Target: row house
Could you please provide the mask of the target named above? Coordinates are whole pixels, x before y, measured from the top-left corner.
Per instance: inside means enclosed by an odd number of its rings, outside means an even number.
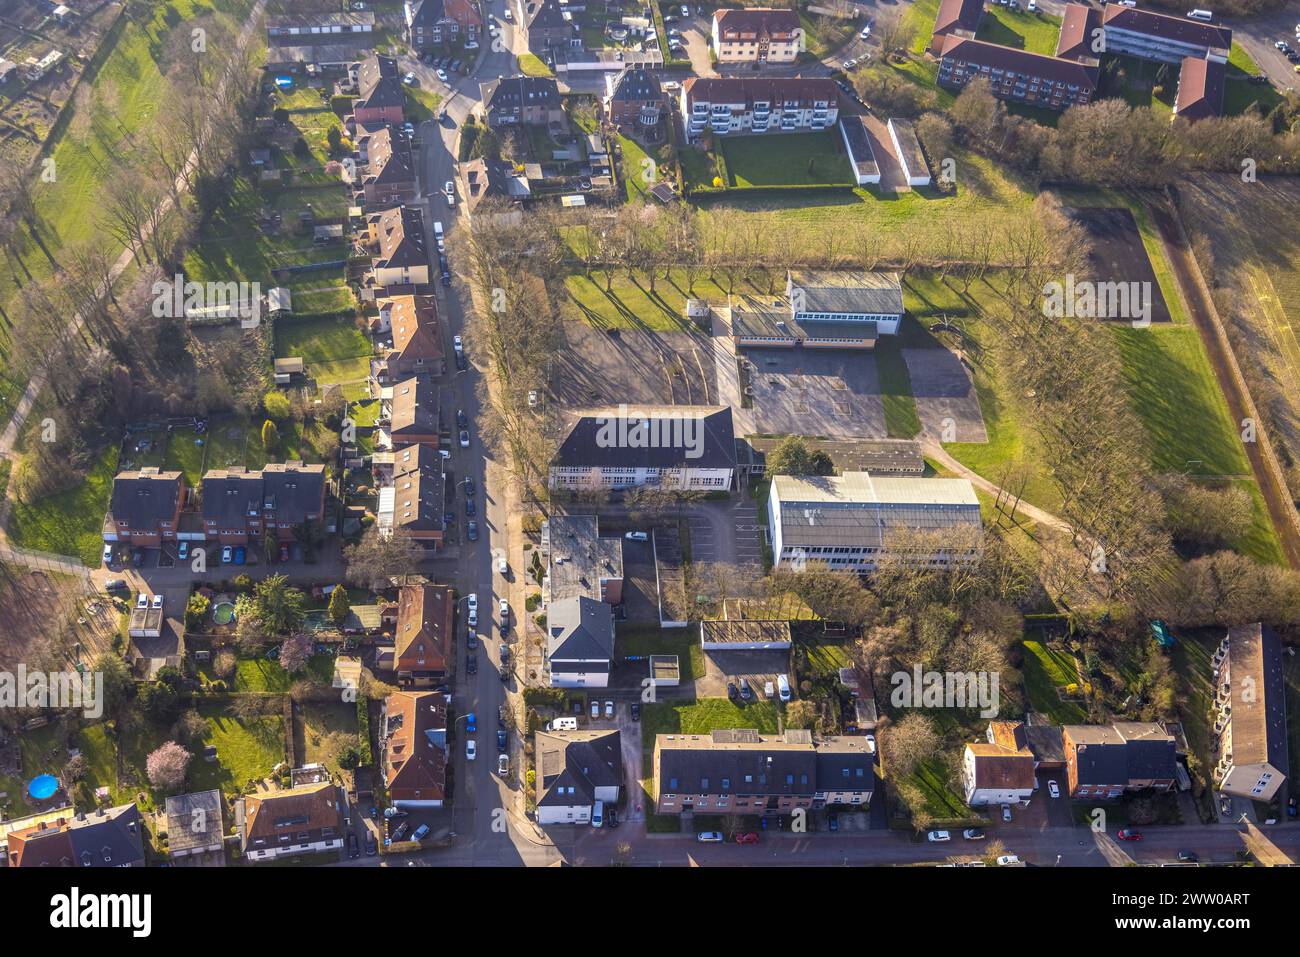
[[[712,20],[712,49],[718,63],[787,64],[794,63],[805,47],[805,36],[798,12],[790,9],[749,8],[745,9],[726,9],[715,11]]]
[[[790,729],[782,735],[763,735],[752,729],[731,729],[696,735],[666,734],[656,735],[653,758],[655,811],[661,814],[699,813],[752,815],[789,814],[797,808],[816,809],[831,805],[868,806],[874,791],[874,750],[863,736],[814,737],[811,731]]]
[[[1218,790],[1255,801],[1271,802],[1289,775],[1289,761],[1286,704],[1287,689],[1280,641],[1275,632],[1260,623],[1230,628],[1212,659],[1216,685],[1214,720],[1214,752],[1217,762],[1212,772]]]
[[[410,140],[405,133],[393,127],[385,126],[372,133],[367,134],[362,142],[358,142],[357,159],[367,167],[359,182],[368,208],[394,206],[413,201],[418,192]]]
[[[366,11],[328,13],[294,12],[284,15],[266,17],[267,40],[273,44],[292,42],[316,44],[328,44],[344,38],[363,37],[373,34],[375,25],[375,13]]]
[[[394,634],[393,670],[402,686],[426,686],[442,684],[450,676],[450,663],[453,652],[453,637],[456,605],[454,591],[451,586],[422,582],[400,586],[397,603],[386,605],[381,611],[381,626]]]
[[[556,80],[551,77],[516,76],[502,77],[480,84],[481,115],[487,125],[493,127],[528,125],[545,125],[564,122],[565,116]]]
[[[437,448],[426,444],[402,446],[391,452],[375,452],[375,459],[384,458],[384,463],[376,462],[376,480],[382,483],[391,461],[391,480],[380,486],[376,512],[377,526],[381,535],[388,536],[397,532],[426,549],[435,550],[442,544],[445,534],[445,479],[441,454]]]
[[[448,732],[447,720],[448,702],[446,694],[430,691],[400,691],[385,699],[381,740],[383,744],[383,777],[390,802],[397,809],[406,810],[443,807],[447,796]]]
[[[483,30],[483,21],[478,5],[471,0],[405,0],[403,10],[406,38],[409,45],[418,52],[424,52],[433,48],[456,42],[478,42]]]
[[[708,78],[692,77],[685,82],[680,97],[680,107],[688,140],[695,143],[708,129],[717,134],[813,131],[820,131],[834,126],[838,118],[838,89],[829,78]]]
[[[945,38],[940,56],[938,83],[949,88],[961,89],[974,78],[983,77],[988,81],[993,94],[999,98],[1055,110],[1065,110],[1071,106],[1090,102],[1097,85],[1099,71],[1095,61],[1083,62],[1034,53],[968,38],[953,34]]]
[[[440,412],[437,388],[427,376],[413,376],[395,382],[393,386],[382,391],[376,448],[391,450],[409,445],[424,444],[436,450],[440,444]]]
[[[324,516],[326,481],[324,465],[290,461],[282,464],[267,464],[260,472],[237,467],[207,471],[202,480],[202,518],[206,540],[223,544],[244,544],[264,536],[284,542],[293,540],[295,527],[307,522],[321,521]]]
[[[165,540],[175,540],[182,508],[187,494],[183,473],[176,471],[163,471],[155,467],[146,467],[136,471],[122,472],[115,476],[109,508],[103,523],[103,540],[108,543],[122,542],[135,547],[157,547]]]
[[[376,363],[376,378],[382,385],[419,375],[441,374],[445,364],[435,296],[429,295],[398,295],[377,299],[378,313],[371,325],[372,333],[391,336],[391,344],[381,345]]]
[[[353,115],[357,123],[368,124],[402,124],[405,118],[404,114],[405,96],[401,81],[401,73],[396,58],[376,54],[361,62],[355,70],[355,80],[359,94],[353,105]]]
[[[380,287],[414,285],[427,285],[430,281],[430,269],[422,208],[415,205],[402,205],[368,215],[367,221],[367,244],[372,256],[372,269],[373,285]]]
[[[254,862],[314,853],[337,852],[343,848],[345,829],[343,805],[339,788],[328,781],[283,790],[258,792],[238,799],[235,804],[236,826],[240,850],[245,858]]]
[[[1177,777],[1176,741],[1161,725],[1149,722],[1116,722],[1109,725],[1065,725],[1062,729],[1068,791],[1071,798],[1115,799],[1127,791],[1148,790],[1168,791],[1174,787]]]

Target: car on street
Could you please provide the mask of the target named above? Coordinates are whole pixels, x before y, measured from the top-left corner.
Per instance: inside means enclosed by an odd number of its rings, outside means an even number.
[[[513,22],[513,15],[511,9],[507,6],[503,14],[503,18],[508,22]]]
[[[224,564],[229,564],[232,562],[233,554],[233,550],[231,546],[227,545],[222,548],[221,557],[221,562]]]
[[[240,545],[235,547],[234,554],[234,563],[241,566],[245,564],[246,552],[245,546]]]
[[[507,710],[505,704],[498,706],[498,727],[503,730],[506,728],[506,718]]]
[[[604,712],[605,718],[610,719],[614,718],[615,714],[615,704],[613,700],[607,700],[605,701]]]
[[[498,755],[497,772],[503,778],[507,776],[509,771],[509,757],[505,754]]]
[[[1131,828],[1124,828],[1117,832],[1117,839],[1121,841],[1130,841],[1135,842],[1143,840],[1142,833]]]
[[[455,364],[458,371],[465,371],[468,367],[468,362],[467,358],[463,352],[457,352],[455,355]],[[443,284],[449,286],[449,282]]]
[[[467,649],[471,651],[476,651],[478,647],[477,633],[474,628],[469,628],[467,632],[466,645]]]
[[[703,843],[724,843],[724,838],[721,832],[713,831],[705,831],[697,833],[697,841]]]
[[[945,830],[933,830],[927,833],[927,841],[937,843],[950,841],[951,839],[949,832]]]
[[[1178,862],[1189,863],[1199,863],[1199,856],[1196,852],[1190,851],[1179,851],[1177,855]]]
[[[438,79],[445,84],[449,82],[448,73],[443,69],[438,69],[436,72]]]
[[[411,72],[407,72],[403,77],[403,83],[408,86],[416,86],[418,81],[415,73]]]
[[[468,425],[467,415],[463,409],[458,409],[456,415],[457,428],[462,429],[466,429]],[[473,494],[472,478],[467,476],[464,481],[469,488],[466,494]]]
[[[466,719],[468,733],[475,733],[477,729],[476,716],[475,712],[468,712]]]
[[[985,839],[985,834],[983,830],[976,828],[968,828],[962,831],[963,839],[970,840],[981,840]]]
[[[635,722],[639,722],[641,713],[640,702],[633,702],[630,706],[630,717]]]
[[[160,594],[156,594],[152,596],[151,607],[154,610],[160,610],[163,608],[164,600],[164,596]]]
[[[466,754],[466,759],[471,761],[476,759],[476,742],[472,739],[467,739],[465,748]]]
[[[759,835],[755,832],[742,832],[735,835],[735,842],[739,844],[757,844],[759,841]]]
[[[996,860],[997,866],[1009,866],[1019,864],[1020,860],[1017,855],[1013,854],[999,856]]]
[[[348,837],[348,854],[350,859],[357,859],[360,855],[359,843],[355,833],[351,833]]]
[[[459,433],[459,443],[461,448],[469,448],[470,444],[470,440],[469,431],[462,429]]]
[[[477,655],[471,652],[467,654],[467,670],[468,674],[473,675],[477,673]]]
[[[503,555],[497,559],[497,572],[503,576],[507,576],[509,571],[508,561]]]
[[[598,719],[600,716],[600,701],[593,699],[590,705],[590,714],[592,719]]]
[[[1012,822],[1012,813],[1009,805],[1005,804],[1001,806],[1001,817],[1004,822]]]
[[[453,347],[455,352],[459,353],[463,351],[463,341],[461,335],[453,335]]]
[[[411,841],[422,841],[428,834],[430,829],[427,824],[421,824],[411,836]]]
[[[496,738],[497,742],[497,750],[500,752],[505,752],[508,748],[508,739],[506,731],[502,730],[498,730]]]
[[[467,518],[474,518],[476,515],[476,508],[474,499],[468,497],[465,501],[465,513]]]
[[[1060,790],[1056,780],[1048,780],[1048,791],[1051,798],[1056,799],[1060,798]]]
[[[449,196],[454,195],[455,191],[454,181],[449,180],[444,182],[443,192]]]
[[[179,560],[183,561],[188,558],[189,550],[189,542],[181,542],[178,547],[177,555]]]
[[[471,593],[466,596],[466,603],[467,609],[472,616],[476,617],[478,606],[478,599],[476,593]]]
[[[149,602],[149,595],[144,592],[140,592],[137,597],[136,608],[139,609],[147,609]]]
[[[367,856],[375,856],[377,853],[377,844],[372,833],[367,829],[365,833],[365,847]]]
[[[470,542],[476,542],[478,539],[478,533],[476,521],[469,521],[467,525],[467,537]]]

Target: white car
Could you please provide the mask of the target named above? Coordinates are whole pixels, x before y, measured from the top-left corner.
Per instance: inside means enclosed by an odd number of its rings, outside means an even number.
[[[862,29],[859,35],[861,40],[867,40],[870,36],[871,29],[870,24],[866,24]]]
[[[612,719],[615,715],[615,704],[613,700],[606,700],[604,712],[606,719]]]
[[[592,719],[598,719],[600,716],[600,701],[593,699],[590,706],[590,714]]]
[[[865,737],[865,742],[869,753],[876,754],[876,740],[873,734],[867,734]]]
[[[138,594],[136,606],[137,609],[148,609],[149,597],[146,593],[142,592]]]
[[[467,739],[466,744],[466,759],[472,761],[476,759],[476,742],[472,739]]]
[[[163,608],[164,600],[164,596],[160,594],[152,595],[151,608],[155,610],[160,610]]]
[[[455,335],[453,338],[453,347],[456,352],[460,352],[463,351],[463,341],[461,335]]]
[[[467,596],[466,601],[468,610],[472,613],[476,613],[478,606],[477,593],[471,593]]]
[[[998,866],[1008,866],[1020,863],[1020,860],[1017,855],[1013,854],[999,856],[997,859]]]
[[[644,542],[648,540],[648,536],[646,532],[634,531],[630,531],[625,534],[625,538],[628,540]]]
[[[505,622],[509,620],[510,612],[510,608],[508,599],[502,598],[499,603],[499,610],[502,621]]]
[[[461,430],[459,434],[459,443],[461,448],[470,448],[470,437],[467,430]]]
[[[224,564],[230,564],[232,560],[233,551],[231,546],[227,545],[222,548],[221,557],[221,562]]]
[[[416,75],[412,72],[407,72],[403,78],[403,83],[408,86],[414,86],[417,81]]]
[[[1048,790],[1051,798],[1056,799],[1060,797],[1060,791],[1057,782],[1054,780],[1048,780]]]
[[[513,15],[511,9],[507,7],[504,12],[503,17],[507,22],[513,22]]]
[[[724,843],[724,838],[721,832],[711,831],[697,833],[697,841],[704,843]]]
[[[1010,806],[1003,804],[1001,810],[1001,814],[1003,822],[1012,822],[1012,814]]]
[[[509,769],[509,757],[505,753],[498,756],[498,763],[497,770],[499,775],[504,778],[508,775]]]
[[[927,833],[927,841],[932,842],[947,842],[951,840],[949,832],[945,830],[935,830]]]
[[[1026,9],[1030,12],[1035,12],[1038,10],[1036,0],[1030,0]]]
[[[104,564],[107,565],[111,563],[113,555],[113,548],[111,544],[105,544],[103,549],[102,558]]]
[[[857,63],[857,59],[849,59],[842,64],[842,69],[846,70],[851,70],[856,67]]]
[[[506,558],[503,556],[498,558],[497,567],[498,573],[504,576],[508,574],[508,563]]]
[[[436,70],[436,74],[439,80],[445,84],[448,83],[448,75],[445,70],[441,69]]]
[[[661,85],[662,90],[670,92],[674,92],[681,89],[681,84],[677,81],[668,81]]]

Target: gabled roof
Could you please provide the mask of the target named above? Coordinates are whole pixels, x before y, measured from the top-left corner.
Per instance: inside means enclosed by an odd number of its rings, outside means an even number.
[[[933,31],[934,34],[943,34],[956,30],[965,30],[973,33],[977,31],[983,14],[983,0],[941,0]]]
[[[1013,48],[952,34],[946,37],[940,54],[943,59],[950,58],[993,69],[1015,72],[1092,90],[1097,86],[1098,66]]]
[[[427,295],[401,295],[380,299],[377,304],[381,312],[387,310],[393,341],[393,350],[388,359],[416,360],[421,359],[428,361],[442,358],[443,351],[437,316],[436,297]]]
[[[399,591],[397,617],[394,641],[395,671],[446,671],[452,650],[455,603],[451,586],[422,583],[403,585]]]
[[[1133,31],[1155,38],[1186,43],[1224,51],[1230,50],[1232,40],[1232,30],[1226,27],[1145,9],[1139,9],[1115,3],[1107,4],[1102,16],[1103,26]]]
[[[535,747],[537,771],[537,805],[566,807],[589,806],[594,803],[596,788],[621,787],[623,783],[623,765],[619,730],[546,731],[535,734]]]
[[[390,733],[384,744],[384,779],[391,801],[440,801],[446,797],[447,738],[447,700],[444,694],[437,692],[397,692],[386,699],[386,730]]]
[[[552,466],[595,467],[734,468],[736,463],[735,439],[731,409],[693,406],[623,406],[608,409],[588,410],[576,414],[552,461]]]
[[[439,417],[438,390],[426,376],[412,376],[392,385],[390,433],[399,440],[405,435],[436,435],[439,431]]]
[[[688,106],[698,102],[735,105],[749,110],[755,102],[768,102],[774,108],[810,108],[814,102],[825,102],[834,106],[838,100],[838,89],[831,79],[823,77],[806,78],[788,77],[715,78],[691,77],[684,82],[683,91]]]
[[[869,791],[874,789],[874,758],[862,736],[831,737],[815,740],[807,730],[787,730],[784,735],[762,735],[753,729],[731,729],[696,735],[656,735],[655,750],[660,771],[657,783],[660,793],[811,796],[819,791]]]
[[[557,0],[527,0],[527,5],[525,11],[525,21],[529,29],[538,28],[566,28],[569,24],[564,18],[562,9]]]
[[[549,77],[536,77],[518,75],[509,77],[502,77],[480,84],[480,98],[486,111],[512,112],[531,107],[558,110],[562,107],[556,79]]]
[[[335,837],[342,837],[343,819],[336,786],[328,781],[278,791],[260,792],[245,796],[243,837],[245,849],[259,839],[265,842],[265,847],[280,847],[280,835],[288,835],[292,844],[302,843],[297,836],[304,833],[318,840],[327,827]]]
[[[1056,57],[1076,60],[1097,58],[1093,49],[1094,31],[1099,28],[1101,21],[1099,13],[1090,6],[1082,3],[1067,3],[1062,22],[1056,50]]]
[[[1289,773],[1285,678],[1280,640],[1271,628],[1257,623],[1228,629],[1228,671],[1231,681],[1231,732],[1233,763],[1239,766],[1268,763],[1285,775]]]
[[[393,453],[395,468],[392,491],[393,499],[392,527],[410,532],[438,532],[444,530],[445,479],[440,458],[435,448],[423,444],[404,447]]]
[[[120,472],[114,480],[109,510],[110,519],[115,522],[126,522],[131,529],[154,529],[161,522],[175,520],[184,484],[183,474],[179,471],[160,471],[155,468],[146,468],[138,471]]]
[[[986,736],[992,740],[967,744],[967,749],[974,758],[974,786],[979,789],[1004,790],[1032,790],[1035,784],[1034,757],[1028,746],[1024,726],[1020,722],[992,721]]]
[[[750,8],[746,9],[726,9],[715,11],[713,17],[719,35],[725,42],[766,36],[782,40],[791,38],[802,28],[798,12],[788,9]]]
[[[323,464],[305,464],[301,462],[267,464],[262,471],[262,501],[264,507],[274,511],[277,522],[295,524],[308,519],[321,517],[321,506],[325,485],[325,468]]]
[[[261,472],[248,472],[243,466],[234,466],[227,469],[212,469],[205,473],[202,479],[202,514],[205,521],[216,523],[221,529],[243,528],[253,513],[260,516],[262,484]]]
[[[206,847],[222,841],[224,833],[222,796],[218,789],[166,797],[165,807],[169,853],[173,855],[180,851]]]
[[[611,101],[627,102],[657,101],[662,99],[662,90],[658,79],[652,71],[639,68],[628,67],[614,77],[610,96]]]
[[[370,135],[367,147],[367,158],[368,174],[365,181],[383,184],[399,184],[414,183],[415,175],[412,166],[410,149],[404,137],[395,145],[395,133],[391,127],[386,126]]]
[[[1175,111],[1176,115],[1191,120],[1222,115],[1226,71],[1223,63],[1197,57],[1187,56],[1182,61]]]
[[[400,80],[400,72],[396,58],[386,56],[373,55],[361,62],[358,72],[359,97],[354,104],[354,111],[357,107],[378,108],[404,105],[405,99]]]
[[[377,265],[387,267],[415,267],[428,265],[428,257],[426,249],[422,213],[420,207],[412,205],[401,205],[374,214],[369,221],[376,226],[378,243]]]
[[[1078,783],[1088,785],[1119,785],[1138,780],[1173,780],[1176,775],[1176,746],[1172,737],[1157,724],[1146,722],[1117,722],[1110,725],[1069,725],[1062,727],[1067,749],[1074,748]]]
[[[612,657],[614,646],[614,625],[611,607],[606,603],[584,596],[575,596],[551,602],[547,610],[547,659],[587,661],[607,661]]]
[[[788,272],[787,289],[799,290],[802,300],[800,311],[816,313],[870,313],[902,316],[904,309],[900,273],[845,270],[793,270]]]
[[[144,861],[142,821],[137,806],[133,803],[73,816],[70,808],[68,818],[8,833],[8,852],[10,867],[117,867],[139,865]]]

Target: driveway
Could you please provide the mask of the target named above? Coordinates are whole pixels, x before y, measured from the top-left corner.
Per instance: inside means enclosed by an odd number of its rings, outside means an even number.
[[[727,683],[734,680],[738,685],[740,677],[746,678],[754,694],[754,700],[764,700],[764,685],[770,681],[775,688],[779,674],[791,674],[789,650],[743,650],[739,651],[705,651],[705,675],[696,682],[696,699],[711,697],[727,697]]]
[[[751,364],[750,380],[753,393],[753,423],[758,433],[818,435],[836,438],[883,438],[887,434],[876,357],[866,350],[748,349],[742,353]]]

